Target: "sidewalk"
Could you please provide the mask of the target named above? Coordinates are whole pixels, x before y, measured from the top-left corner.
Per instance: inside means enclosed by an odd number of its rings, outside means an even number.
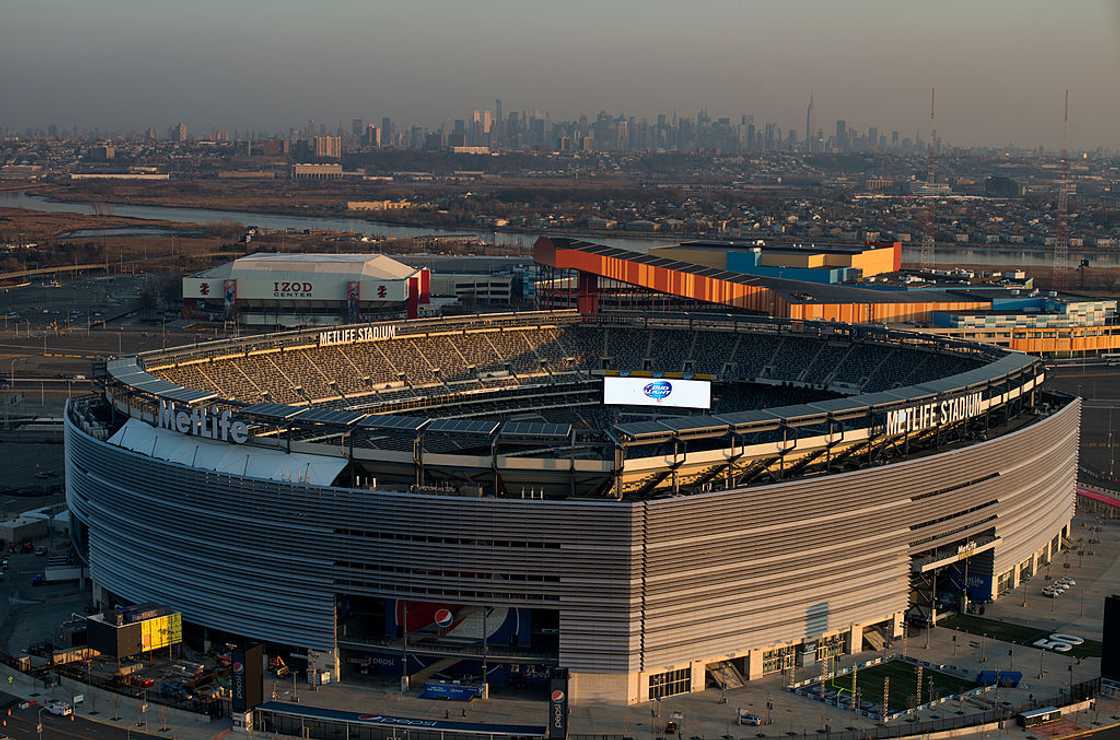
[[[73,708],[81,718],[122,729],[138,730],[149,734],[186,740],[212,740],[230,729],[230,720],[226,719],[211,721],[207,717],[150,702],[146,718],[140,711],[141,701],[63,678],[62,685],[44,689],[43,684],[5,665],[0,665],[0,689],[25,699],[42,703],[53,699],[72,702],[75,695],[82,695],[85,699]],[[137,724],[146,720],[144,725]]]

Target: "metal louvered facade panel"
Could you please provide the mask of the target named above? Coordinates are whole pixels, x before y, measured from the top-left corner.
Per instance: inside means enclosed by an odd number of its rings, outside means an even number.
[[[91,575],[101,587],[134,602],[153,601],[181,610],[188,621],[252,637],[320,650],[335,649],[335,595],[353,594],[474,604],[556,609],[560,615],[560,664],[575,671],[617,675],[652,672],[689,661],[746,652],[888,618],[907,607],[911,557],[943,540],[949,542],[968,532],[995,531],[995,572],[1002,572],[1044,547],[1073,518],[1080,406],[1075,400],[1051,415],[983,443],[863,470],[726,491],[644,501],[540,500],[469,498],[296,485],[233,477],[157,460],[98,441],[66,418],[67,501],[76,518],[88,528]]]

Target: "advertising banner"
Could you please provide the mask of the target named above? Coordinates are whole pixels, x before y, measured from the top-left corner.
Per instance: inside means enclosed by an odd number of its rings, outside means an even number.
[[[559,740],[567,737],[568,727],[567,723],[568,717],[568,680],[564,678],[555,678],[551,680],[548,717],[548,737],[552,740]]]
[[[706,381],[653,378],[625,377],[605,377],[603,403],[610,405],[655,406],[706,409],[711,409],[711,383]]]
[[[256,644],[245,648],[239,648],[232,653],[231,660],[230,687],[232,698],[232,712],[247,712],[263,702],[263,663],[264,657],[262,645]]]
[[[223,281],[223,302],[224,310],[227,316],[232,315],[236,303],[237,295],[237,281],[233,279],[228,279]]]
[[[348,317],[352,321],[357,320],[360,310],[360,282],[356,281],[348,281],[346,289],[346,308]]]

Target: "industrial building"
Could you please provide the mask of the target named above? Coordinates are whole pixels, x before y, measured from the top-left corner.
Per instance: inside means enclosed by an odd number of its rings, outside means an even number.
[[[649,255],[746,274],[818,283],[841,283],[898,271],[901,267],[902,242],[846,247],[842,246],[790,245],[754,245],[735,242],[693,241],[674,246],[660,247],[650,250]]]

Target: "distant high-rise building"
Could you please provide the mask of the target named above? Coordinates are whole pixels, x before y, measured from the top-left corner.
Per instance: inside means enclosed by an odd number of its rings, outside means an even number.
[[[495,127],[493,139],[493,144],[501,143],[505,140],[503,128],[504,128],[505,120],[503,116],[503,101],[498,97],[495,101]]]
[[[847,151],[848,147],[848,134],[845,120],[839,119],[836,122],[835,147],[841,151]]]
[[[88,151],[88,156],[92,161],[107,162],[115,159],[115,147],[111,144],[104,144],[92,147]]]
[[[873,149],[878,148],[879,133],[877,127],[869,127],[868,132],[868,146]]]
[[[366,132],[365,145],[380,148],[382,143],[381,130],[371,123],[366,127]]]
[[[806,111],[805,126],[805,139],[806,151],[813,152],[813,124],[814,108],[813,93],[811,90],[809,103]]]
[[[365,133],[365,124],[363,118],[353,118],[351,122],[351,133],[354,137],[359,138]]]
[[[381,119],[381,130],[382,142],[384,146],[394,146],[394,133],[391,119],[387,115]]]
[[[145,138],[148,143],[155,143],[158,139],[158,135],[156,129],[153,127],[148,127],[145,133]]]
[[[175,139],[178,143],[183,144],[187,143],[188,139],[188,130],[186,124],[180,121],[175,130]]]
[[[318,159],[341,159],[342,153],[341,137],[337,136],[318,136],[313,139],[314,156]]]

